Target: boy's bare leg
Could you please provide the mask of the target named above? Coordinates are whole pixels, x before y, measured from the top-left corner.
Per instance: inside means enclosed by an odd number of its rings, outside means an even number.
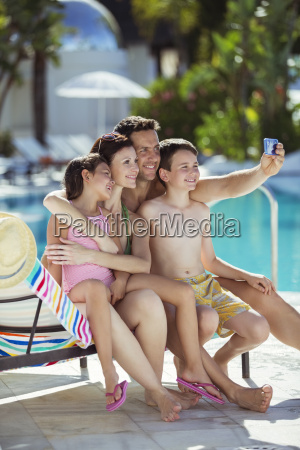
[[[144,353],[152,367],[157,377],[161,382],[163,367],[164,355],[166,342],[167,328],[166,317],[161,299],[150,289],[142,289],[128,293],[124,298],[115,305],[115,309],[130,330],[135,330],[135,337],[138,341]],[[200,397],[193,394],[181,394],[171,389],[170,392],[176,401],[180,402],[182,409],[187,409],[196,404]],[[151,406],[155,406],[156,402],[149,390],[145,390],[145,399],[147,404]]]
[[[267,321],[265,318],[254,311],[245,311],[224,322],[224,328],[234,331],[234,333],[230,339],[226,342],[224,346],[219,349],[214,356],[215,361],[226,375],[228,375],[228,368],[227,366],[230,360],[239,355],[253,349],[268,339],[270,329]]]
[[[184,356],[185,364],[180,376],[186,381],[191,382],[212,383],[203,366],[201,359],[201,354],[199,350],[198,327],[195,298],[193,289],[185,283],[179,281],[175,281],[158,275],[148,274],[135,274],[130,277],[127,284],[127,292],[147,287],[152,289],[164,302],[168,302],[176,307],[175,320]],[[205,388],[210,394],[221,398],[219,391],[213,387],[209,386]]]
[[[245,388],[235,383],[225,375],[220,368],[203,347],[200,347],[204,368],[215,385],[225,394],[229,401],[238,405],[243,408],[249,409],[261,412],[265,412],[268,408],[272,397],[272,389],[270,385],[265,385],[261,388]],[[183,361],[183,354],[179,338],[176,327],[174,306],[169,304],[164,304],[167,317],[168,330],[167,339],[167,345],[171,352],[181,361]]]
[[[277,293],[272,291],[272,295],[266,295],[260,292],[256,289],[252,287],[245,281],[239,281],[222,278],[216,278],[222,287],[226,288],[251,306],[256,311],[265,317],[269,324],[271,333],[279,340],[285,344],[300,350],[300,314],[290,305],[281,298]]]

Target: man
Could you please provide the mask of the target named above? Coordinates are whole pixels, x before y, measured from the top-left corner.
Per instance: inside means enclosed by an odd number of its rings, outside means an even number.
[[[131,116],[124,119],[115,126],[115,131],[130,137],[137,153],[139,170],[136,189],[123,189],[123,202],[130,210],[135,212],[144,201],[152,199],[162,194],[164,190],[156,175],[160,160],[159,142],[157,132],[160,128],[157,121],[136,116]],[[300,350],[300,314],[286,302],[273,290],[270,296],[260,292],[244,281],[231,280],[224,278],[217,278],[220,284],[241,299],[266,318],[270,326],[271,333],[279,340],[285,344]],[[263,154],[260,162],[255,168],[235,172],[225,176],[202,178],[198,182],[195,190],[190,193],[190,198],[196,201],[206,202],[242,196],[253,191],[270,177],[278,173],[284,162],[284,153],[283,145],[279,143],[276,149],[276,156]],[[168,321],[168,347],[177,357],[182,358],[181,347],[175,324],[175,308],[171,305],[165,304]]]

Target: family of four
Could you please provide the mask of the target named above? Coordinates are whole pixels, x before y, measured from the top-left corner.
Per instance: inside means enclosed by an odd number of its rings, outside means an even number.
[[[226,176],[199,179],[196,148],[188,141],[180,139],[168,139],[159,143],[157,132],[159,128],[157,121],[133,115],[121,121],[112,133],[102,136],[96,141],[88,155],[72,160],[67,167],[64,178],[64,190],[50,193],[43,202],[52,214],[47,231],[47,246],[43,262],[59,284],[89,321],[105,380],[108,412],[116,409],[125,401],[127,381],[119,382],[113,358],[122,366],[127,373],[145,388],[145,398],[148,405],[158,405],[163,421],[173,421],[179,418],[179,412],[196,404],[202,395],[223,404],[222,396],[244,408],[265,412],[271,402],[272,388],[268,384],[256,389],[245,388],[233,382],[228,376],[227,364],[236,356],[256,347],[266,340],[270,332],[283,343],[300,349],[300,315],[277,294],[271,281],[264,276],[247,272],[232,266],[215,255],[208,227],[200,227],[200,223],[209,223],[208,201],[244,195],[254,190],[268,178],[278,172],[284,161],[284,150],[282,144],[277,144],[276,155],[263,155],[260,164],[252,169],[233,173]],[[174,353],[179,391],[164,388],[161,383],[165,345]],[[203,346],[216,332],[222,337],[231,336],[211,359]],[[190,225],[177,233],[165,232],[168,228],[166,221],[172,219]],[[207,275],[206,270],[217,276]]]

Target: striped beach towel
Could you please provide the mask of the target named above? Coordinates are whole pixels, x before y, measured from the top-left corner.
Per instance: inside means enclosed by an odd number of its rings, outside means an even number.
[[[83,348],[87,348],[92,342],[92,335],[88,321],[75,306],[50,274],[37,258],[35,265],[32,271],[25,281],[28,286],[50,309],[57,318],[61,324],[75,339],[77,345]]]
[[[35,334],[31,349],[31,353],[35,353],[73,347],[76,343],[76,339],[65,332],[55,333],[55,338],[53,335],[41,333]],[[27,349],[29,338],[28,334],[24,333],[0,332],[0,356],[12,356],[25,355]],[[52,365],[57,362],[50,362],[42,365]]]

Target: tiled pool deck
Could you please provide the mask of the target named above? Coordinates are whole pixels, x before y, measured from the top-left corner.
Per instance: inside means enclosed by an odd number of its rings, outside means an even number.
[[[222,450],[245,449],[300,449],[300,352],[283,345],[271,336],[262,346],[251,352],[251,379],[245,380],[241,379],[240,357],[230,365],[230,376],[237,382],[246,386],[260,386],[268,381],[273,387],[274,393],[270,408],[266,414],[262,414],[241,409],[232,404],[219,405],[203,399],[192,409],[180,413],[180,420],[173,423],[161,422],[157,408],[148,407],[144,401],[142,388],[131,379],[127,392],[127,400],[120,409],[112,413],[106,413],[102,373],[97,358],[93,356],[89,357],[88,369],[80,370],[78,360],[43,368],[23,369],[0,374],[0,450],[23,449],[36,450],[53,449],[150,450],[166,449],[171,450],[190,450],[211,449]],[[163,385],[175,387],[176,375],[170,352],[166,352],[163,379]],[[283,294],[285,298],[300,311],[300,293]],[[207,344],[206,348],[212,354],[220,346],[221,340],[217,339]],[[122,380],[126,376],[119,366],[118,371]]]

